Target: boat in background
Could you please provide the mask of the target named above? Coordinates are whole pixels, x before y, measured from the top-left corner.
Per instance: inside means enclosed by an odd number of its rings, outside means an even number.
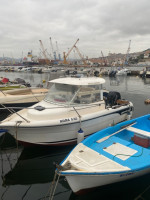
[[[4,85],[0,85],[0,90],[10,90],[20,88],[26,88],[26,86],[21,84],[2,84]]]
[[[127,75],[131,73],[131,71],[129,69],[125,68],[123,68],[119,69],[121,68],[117,69],[116,74],[117,75]]]
[[[27,107],[32,105],[42,100],[45,96],[48,91],[48,89],[44,88],[21,88],[17,89],[1,91],[0,89],[0,108],[8,109],[8,110],[12,108],[13,109],[15,109],[15,107]]]
[[[104,89],[102,85],[106,82],[104,79],[96,77],[80,78],[73,78],[70,77],[66,78],[62,78],[51,80],[50,83],[52,85],[48,93],[42,101],[36,104],[31,107],[24,109],[10,116],[1,122],[0,127],[7,129],[10,134],[17,140],[25,146],[30,145],[45,145],[57,146],[74,144],[77,142],[78,132],[81,127],[84,132],[84,136],[86,137],[94,133],[99,130],[107,127],[112,124],[116,124],[122,121],[127,120],[129,116],[132,116],[133,104],[130,102],[125,100],[121,100],[121,95],[117,92],[109,92]]]
[[[9,170],[10,169],[5,169],[4,171],[8,170],[10,171],[6,172],[3,178],[3,185],[7,186],[16,185],[30,185],[44,183],[48,183],[53,180],[53,177],[55,170],[54,162],[61,162],[61,161],[68,153],[72,148],[72,146],[65,146],[67,147],[54,148],[56,147],[46,148],[28,148],[18,149],[18,154],[21,154],[20,155],[16,161],[17,161],[13,167]]]
[[[150,173],[150,161],[149,157],[150,153],[150,114],[138,118],[127,121],[100,131],[90,136],[76,146],[60,165],[57,166],[57,173],[62,176],[65,176],[70,186],[74,193],[80,194],[90,189],[105,185],[123,181],[144,175],[145,174]]]

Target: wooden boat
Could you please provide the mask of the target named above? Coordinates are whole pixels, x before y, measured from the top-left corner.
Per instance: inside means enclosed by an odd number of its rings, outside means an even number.
[[[149,157],[150,153],[150,114],[141,117],[124,122],[97,132],[78,144],[59,166],[58,165],[57,173],[63,176],[65,176],[71,188],[75,193],[79,194],[93,188],[105,185],[123,181],[137,177],[141,176],[150,172],[150,161]]]
[[[69,78],[61,78],[50,81],[52,85],[49,91],[44,100],[27,109],[24,109],[12,115],[1,122],[0,127],[3,128],[5,127],[11,135],[24,145],[67,145],[71,144],[76,143],[78,131],[81,126],[84,131],[86,137],[92,134],[101,129],[106,128],[110,124],[115,124],[128,119],[129,113],[132,117],[132,112],[133,106],[131,102],[127,101],[117,101],[118,98],[120,98],[120,94],[116,92],[109,92],[103,89],[101,84],[106,83],[104,79],[96,77],[82,78]],[[17,124],[17,137],[16,134],[16,127]],[[107,95],[107,102],[105,99]]]
[[[44,88],[20,88],[18,89],[8,90],[4,91],[0,91],[0,106],[1,108],[10,107],[14,108],[17,107],[25,107],[30,106],[42,100],[48,91],[48,89]]]

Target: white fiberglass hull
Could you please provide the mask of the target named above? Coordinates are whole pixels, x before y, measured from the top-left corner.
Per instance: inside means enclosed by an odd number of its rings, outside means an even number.
[[[69,144],[76,143],[79,128],[81,127],[84,132],[84,136],[86,137],[94,133],[99,130],[103,129],[111,125],[118,123],[122,121],[127,120],[128,116],[128,112],[130,111],[130,107],[129,105],[127,106],[123,106],[119,108],[108,110],[110,109],[107,109],[103,112],[101,111],[95,115],[94,114],[89,116],[89,117],[86,116],[82,118],[81,122],[80,124],[79,116],[78,118],[76,114],[73,118],[64,119],[62,120],[61,118],[52,120],[43,121],[25,122],[5,121],[0,125],[2,129],[3,128],[7,129],[10,134],[17,140],[25,144],[48,145],[64,145]]]
[[[145,174],[150,173],[150,168],[147,169],[139,171],[130,171],[122,173],[121,172],[116,174],[101,174],[95,173],[95,174],[88,172],[86,174],[78,173],[73,173],[75,174],[68,173],[66,176],[66,178],[71,188],[74,193],[81,194],[85,192],[87,190],[98,187],[110,184],[127,180],[141,176]]]

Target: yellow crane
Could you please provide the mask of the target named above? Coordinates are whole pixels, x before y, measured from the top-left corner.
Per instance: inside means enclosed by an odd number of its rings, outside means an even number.
[[[77,40],[70,50],[69,50],[67,54],[64,53],[66,52],[63,52],[64,56],[64,64],[67,64],[67,60],[66,60],[69,55],[79,40],[78,38]]]

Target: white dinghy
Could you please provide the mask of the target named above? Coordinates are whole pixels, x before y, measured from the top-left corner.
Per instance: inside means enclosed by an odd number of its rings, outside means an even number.
[[[119,93],[109,93],[105,90],[103,90],[102,85],[105,81],[104,79],[96,77],[80,78],[69,78],[61,78],[50,81],[52,85],[49,92],[44,99],[40,102],[31,107],[22,110],[12,115],[1,122],[0,127],[3,129],[7,129],[10,134],[17,140],[25,145],[64,145],[76,143],[78,135],[78,131],[81,127],[84,132],[84,137],[86,137],[93,133],[110,125],[118,123],[127,119],[129,115],[132,116],[132,110],[133,106],[131,102],[125,101],[115,101],[120,98]],[[111,97],[107,99],[109,101],[104,100],[107,95]]]

